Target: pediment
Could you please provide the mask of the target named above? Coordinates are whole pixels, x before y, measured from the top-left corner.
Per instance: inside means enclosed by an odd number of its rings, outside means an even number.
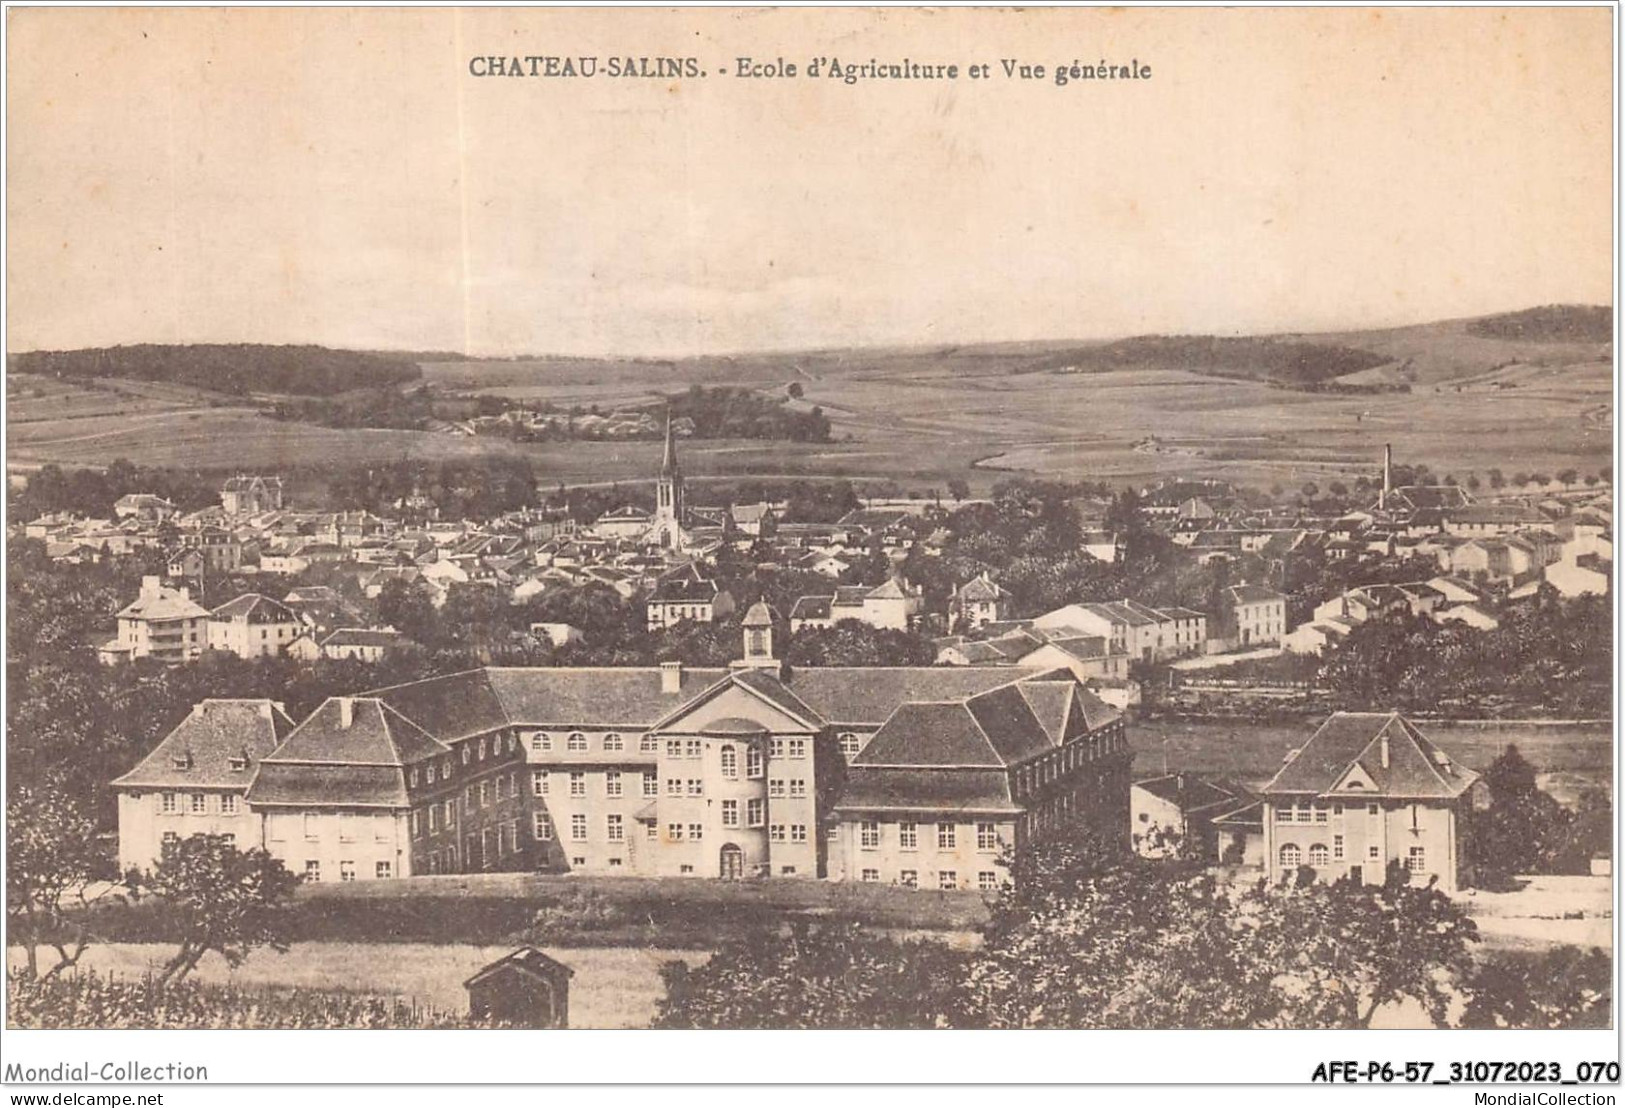
[[[819,730],[818,722],[803,719],[786,711],[759,693],[741,684],[728,681],[708,691],[669,715],[652,729],[664,734],[698,734],[727,720],[730,727],[742,719],[758,724],[768,733],[803,735]]]
[[[1374,793],[1378,791],[1376,783],[1372,779],[1358,763],[1353,763],[1331,791],[1341,792]]]

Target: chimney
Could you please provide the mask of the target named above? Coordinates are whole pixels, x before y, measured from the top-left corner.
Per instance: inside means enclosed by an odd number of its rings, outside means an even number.
[[[668,661],[660,663],[661,690],[662,694],[675,694],[681,691],[682,683],[682,663],[678,661]]]
[[[340,719],[339,724],[341,729],[348,729],[353,725],[354,709],[354,700],[350,697],[338,697]]]
[[[157,595],[161,588],[161,577],[153,575],[142,576],[140,591],[140,595],[144,597],[149,597]]]
[[[1390,766],[1390,747],[1388,737],[1386,733],[1381,736],[1380,743],[1380,763],[1383,769],[1388,769]]]

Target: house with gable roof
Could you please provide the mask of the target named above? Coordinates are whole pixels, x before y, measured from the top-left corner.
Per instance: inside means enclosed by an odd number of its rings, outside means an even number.
[[[246,659],[279,655],[306,630],[303,620],[286,604],[261,594],[245,593],[212,610],[208,618],[208,649],[226,651]]]
[[[1121,714],[1103,703],[1066,671],[1033,674],[969,696],[900,703],[853,760],[833,813],[830,868],[831,878],[941,889],[976,888],[991,892],[1009,880],[1003,861],[1006,850],[1022,851],[1035,839],[1064,824],[1085,824],[1128,846],[1130,756]]]
[[[383,879],[438,871],[427,863],[432,850],[447,872],[529,869],[532,863],[529,836],[523,834],[523,755],[510,728],[445,743],[378,696],[330,697],[290,733],[284,742],[263,759],[246,798],[251,809],[263,819],[264,848],[308,881]]]
[[[281,476],[247,475],[236,475],[226,481],[221,489],[221,507],[227,516],[252,515],[282,508],[284,495],[283,482]]]
[[[987,572],[983,573],[960,585],[955,589],[950,600],[950,630],[975,629],[991,622],[999,622],[1010,617],[1010,593],[991,579]]]
[[[161,857],[164,844],[199,834],[224,835],[244,850],[260,845],[259,821],[245,801],[262,759],[276,749],[295,726],[280,704],[264,699],[208,699],[201,701],[152,751],[127,773],[110,783],[118,801],[119,870],[148,867]]]
[[[1381,883],[1390,865],[1399,864],[1417,881],[1437,879],[1440,890],[1452,894],[1469,881],[1472,873],[1465,828],[1473,808],[1488,802],[1478,774],[1458,764],[1398,713],[1338,712],[1329,717],[1301,748],[1289,754],[1285,764],[1261,791],[1266,869],[1276,879],[1289,878],[1306,864],[1327,882],[1346,877],[1356,882]]]

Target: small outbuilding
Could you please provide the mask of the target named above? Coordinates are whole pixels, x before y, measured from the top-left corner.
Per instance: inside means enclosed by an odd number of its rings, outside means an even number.
[[[572,969],[533,947],[525,946],[486,966],[464,982],[468,992],[470,1015],[477,1019],[488,1019],[515,1027],[545,1029],[568,1027],[568,992]]]

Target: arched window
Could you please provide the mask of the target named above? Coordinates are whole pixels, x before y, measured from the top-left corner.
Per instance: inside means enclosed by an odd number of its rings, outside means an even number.
[[[747,777],[753,779],[760,779],[765,773],[765,763],[762,750],[758,747],[752,746],[747,748],[746,761],[746,767]]]
[[[737,750],[733,745],[729,744],[721,746],[720,753],[721,774],[726,778],[737,778],[738,774]]]
[[[531,747],[533,751],[544,752],[551,751],[552,747],[550,735],[544,732],[534,732],[531,738]]]
[[[658,739],[651,733],[645,733],[640,737],[639,748],[640,752],[649,753],[654,753],[658,752]]]
[[[571,751],[585,751],[589,748],[586,735],[580,732],[576,732],[569,735],[567,742],[567,749]]]
[[[842,754],[849,762],[861,751],[861,742],[856,734],[848,732],[839,735],[839,746]]]
[[[609,733],[604,736],[603,741],[603,750],[608,751],[617,752],[623,749],[622,737],[616,733]]]
[[[1285,868],[1295,869],[1302,864],[1302,853],[1298,845],[1292,843],[1282,844],[1279,850],[1280,865]]]
[[[1326,866],[1330,860],[1329,848],[1325,845],[1317,843],[1310,846],[1308,856],[1310,865],[1317,868]]]

